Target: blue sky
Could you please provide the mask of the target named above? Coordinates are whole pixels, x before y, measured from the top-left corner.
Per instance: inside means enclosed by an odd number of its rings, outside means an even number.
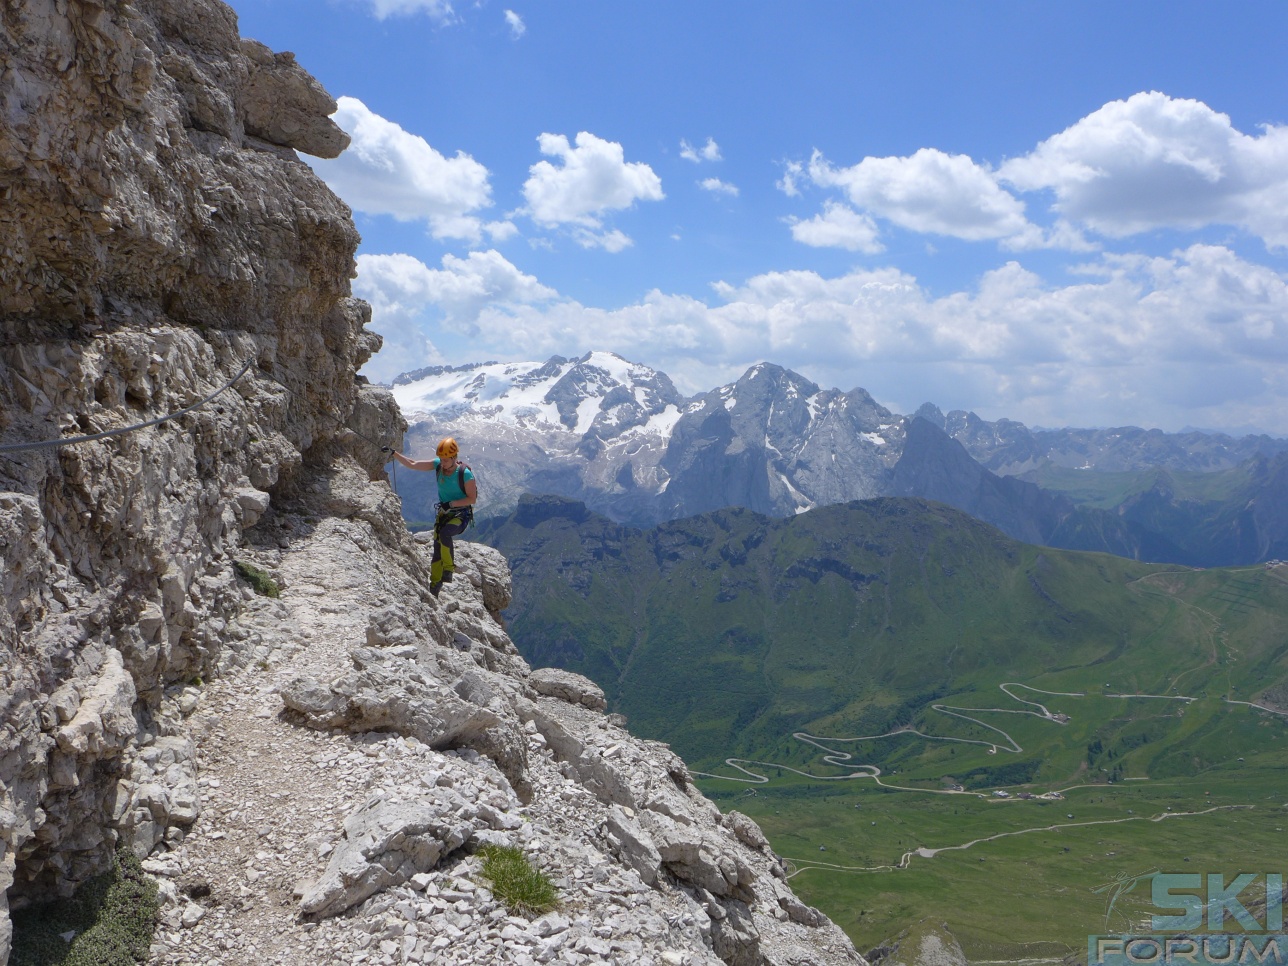
[[[1288,435],[1288,57],[1288,3],[1136,3],[582,2],[399,0],[235,0],[243,34],[295,55],[340,100],[336,119],[354,141],[338,160],[306,159],[351,206],[362,237],[354,292],[367,299],[387,347],[365,369],[377,381],[428,364],[537,359],[604,348],[667,371],[684,391],[710,389],[763,359],[790,367],[826,386],[866,388],[891,409],[908,413],[925,401],[1034,424],[1252,428]]]

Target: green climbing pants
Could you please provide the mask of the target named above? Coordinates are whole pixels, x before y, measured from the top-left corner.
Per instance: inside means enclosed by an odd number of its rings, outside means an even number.
[[[431,564],[431,585],[437,585],[443,582],[444,574],[451,574],[456,571],[453,552],[453,539],[467,528],[472,519],[473,512],[471,507],[457,508],[440,509],[437,515],[435,525],[435,542]]]

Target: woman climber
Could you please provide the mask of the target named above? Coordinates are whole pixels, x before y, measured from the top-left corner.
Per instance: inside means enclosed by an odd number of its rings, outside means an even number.
[[[399,463],[412,470],[435,471],[439,500],[434,528],[435,540],[431,566],[431,592],[437,597],[443,583],[452,581],[455,568],[453,552],[453,538],[463,532],[473,519],[473,506],[477,499],[477,488],[472,470],[458,459],[459,447],[454,438],[441,439],[436,448],[436,458],[429,460],[414,460],[395,450],[392,455]]]

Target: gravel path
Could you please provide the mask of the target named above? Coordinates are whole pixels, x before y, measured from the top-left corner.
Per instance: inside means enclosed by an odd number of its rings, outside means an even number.
[[[371,613],[415,591],[405,573],[386,574],[378,544],[367,540],[362,525],[328,518],[314,529],[295,521],[282,530],[280,546],[247,554],[282,582],[282,599],[249,598],[222,676],[203,688],[186,692],[187,724],[197,742],[201,816],[181,843],[144,863],[161,881],[164,906],[150,961],[155,966],[193,966],[445,963],[560,963],[633,962],[642,965],[720,963],[703,945],[700,911],[691,902],[656,891],[586,841],[586,832],[603,826],[608,808],[562,768],[533,726],[526,729],[535,803],[523,807],[495,766],[472,750],[439,752],[401,735],[313,731],[289,723],[277,690],[288,675],[304,672],[328,680],[350,668],[349,650],[364,644]],[[508,841],[522,846],[539,866],[549,867],[564,900],[557,911],[534,921],[510,916],[489,890],[477,858],[459,851],[433,871],[378,894],[339,917],[308,922],[298,913],[302,889],[322,874],[343,833],[345,818],[369,803],[417,801],[447,788],[471,803],[490,803]],[[475,606],[476,589],[460,576],[441,595],[445,610]],[[602,728],[629,737],[602,717]]]

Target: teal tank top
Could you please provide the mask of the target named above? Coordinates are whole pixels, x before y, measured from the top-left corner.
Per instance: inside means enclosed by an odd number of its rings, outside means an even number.
[[[461,485],[461,476],[467,482],[475,479],[471,469],[460,464],[449,474],[445,475],[440,471],[441,461],[438,457],[434,460],[439,500],[444,504],[452,501],[466,499],[467,495]],[[463,474],[457,471],[463,468]]]

